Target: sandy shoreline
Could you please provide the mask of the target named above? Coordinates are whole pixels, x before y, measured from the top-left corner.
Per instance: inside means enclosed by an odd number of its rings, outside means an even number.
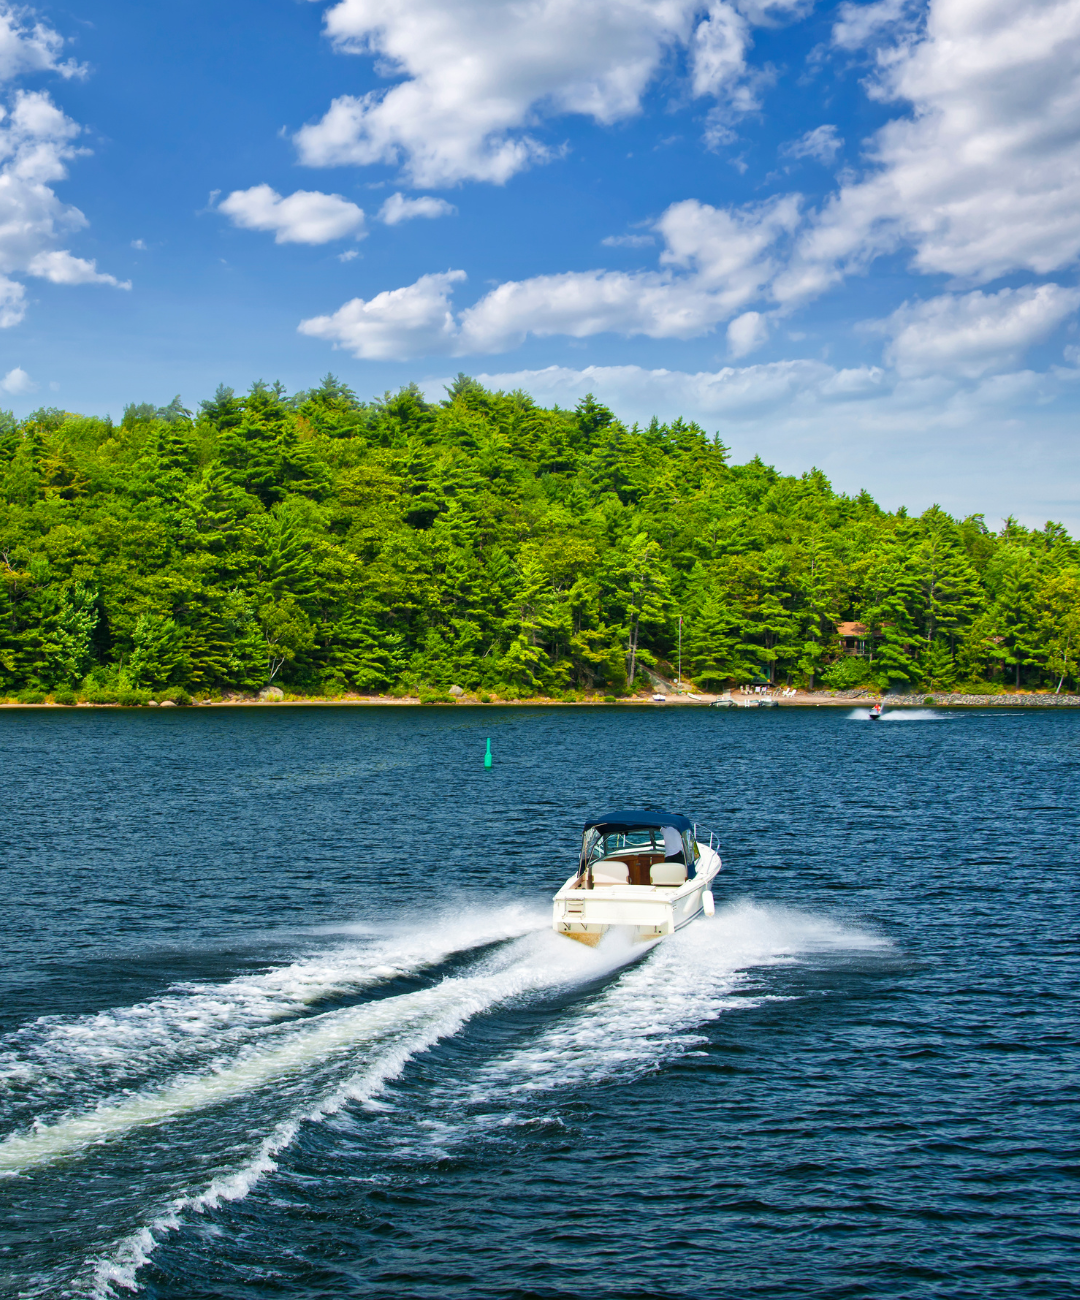
[[[260,699],[254,696],[192,702],[191,708],[234,708],[388,706],[456,707],[462,705],[480,708],[509,707],[577,707],[588,706],[664,708],[674,706],[710,707],[722,697],[701,694],[671,693],[664,702],[652,700],[648,695],[629,696],[613,701],[601,697],[573,700],[534,697],[514,700],[493,699],[483,704],[477,696],[464,695],[453,701],[422,702],[418,697],[369,696],[347,695],[330,699],[322,697],[297,697],[281,699]],[[946,692],[921,692],[917,694],[886,697],[886,710],[934,707],[962,708],[1003,706],[1033,708],[1080,708],[1080,695],[1022,692],[993,695],[965,695]],[[852,708],[869,707],[880,700],[881,696],[799,691],[793,695],[775,698],[775,704],[785,708],[829,707]],[[81,702],[75,705],[63,705],[48,701],[38,704],[24,704],[14,700],[0,703],[0,709],[103,709],[169,707],[160,705],[127,705]],[[765,701],[765,696],[734,694],[731,698],[737,708],[754,708]]]

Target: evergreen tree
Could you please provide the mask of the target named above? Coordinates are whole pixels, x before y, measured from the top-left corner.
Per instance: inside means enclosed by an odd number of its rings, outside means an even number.
[[[643,689],[642,666],[675,672],[677,614],[682,613],[685,672],[703,688],[760,680],[857,684],[854,677],[936,689],[997,673],[1016,684],[1057,689],[1076,682],[1078,546],[1058,524],[1030,531],[1011,519],[995,534],[978,514],[957,522],[935,506],[917,519],[880,509],[869,496],[837,495],[819,471],[784,476],[758,459],[732,466],[722,441],[683,419],[629,428],[591,395],[571,411],[541,408],[524,392],[493,392],[463,374],[433,403],[416,385],[364,402],[333,374],[318,385],[289,397],[280,383],[258,381],[242,396],[223,385],[193,413],[181,401],[129,403],[120,424],[45,407],[22,421],[0,412],[0,692],[76,686],[249,690],[273,681],[310,691],[470,688],[515,693]],[[836,630],[845,620],[863,623],[870,653],[857,661],[841,654]]]

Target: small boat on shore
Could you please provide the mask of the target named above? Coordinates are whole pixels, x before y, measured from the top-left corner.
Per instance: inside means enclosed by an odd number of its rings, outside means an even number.
[[[620,810],[591,817],[585,822],[578,868],[554,897],[552,928],[562,935],[594,947],[612,926],[627,927],[634,942],[650,942],[669,935],[715,909],[709,884],[722,867],[710,833],[708,845],[697,840],[697,828],[684,816],[661,810]]]

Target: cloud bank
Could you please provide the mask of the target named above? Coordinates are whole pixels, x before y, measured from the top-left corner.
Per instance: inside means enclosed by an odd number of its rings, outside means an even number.
[[[67,163],[87,151],[74,144],[83,129],[60,110],[46,92],[19,89],[0,108],[0,329],[20,324],[26,312],[26,287],[11,277],[20,273],[61,285],[97,284],[129,289],[130,283],[98,270],[95,261],[80,258],[57,246],[66,235],[87,226],[86,218],[78,208],[63,204],[52,187],[67,176]],[[33,72],[53,72],[67,78],[83,75],[84,69],[71,61],[59,62],[64,42],[59,34],[34,18],[29,11],[0,3],[0,82]]]
[[[944,295],[921,303],[905,304],[878,327],[892,337],[884,355],[902,377],[936,374],[947,374],[969,379],[980,379],[986,374],[1015,368],[1032,345],[1043,341],[1080,306],[1080,291],[1046,283],[1036,288],[1004,289],[993,295],[977,291],[964,295]]]
[[[953,277],[953,290],[930,305],[903,308],[893,323],[890,355],[905,374],[929,362],[934,346],[919,343],[939,330],[950,336],[943,363],[971,376],[1012,364],[1077,308],[1071,292],[1056,283],[976,298],[959,292],[1010,274],[1046,277],[1076,266],[1080,242],[1080,0],[932,0],[918,36],[905,5],[886,0],[876,6],[843,6],[832,39],[846,53],[891,30],[897,43],[879,49],[870,92],[901,112],[867,142],[864,164],[819,205],[794,192],[756,204],[721,209],[689,197],[668,207],[650,227],[661,245],[655,269],[625,272],[601,268],[536,276],[500,284],[472,304],[455,309],[450,292],[465,276],[455,271],[347,304],[300,327],[364,359],[498,353],[516,347],[528,337],[616,335],[691,340],[728,324],[728,348],[736,358],[764,344],[770,319],[792,313],[884,255],[905,251],[915,274]],[[560,8],[500,9],[486,38],[479,39],[487,7],[468,2],[448,12],[433,0],[411,0],[391,12],[379,0],[341,0],[328,14],[328,30],[341,48],[379,52],[407,78],[383,97],[352,103],[349,130],[332,149],[321,124],[300,141],[308,160],[368,162],[398,156],[425,183],[507,179],[531,147],[526,137],[506,134],[540,103],[610,121],[636,110],[664,49],[680,41],[687,49],[695,95],[744,83],[745,58],[730,55],[734,32],[769,13],[714,5],[701,20],[689,5],[642,2]],[[788,156],[830,161],[842,143],[835,128],[825,124],[785,148]],[[525,50],[504,67],[492,54],[519,37],[526,12],[540,22]],[[453,59],[434,59],[474,35],[480,42],[467,75]],[[413,138],[438,110],[444,134]],[[602,28],[612,36],[607,45],[588,45]],[[492,118],[496,99],[508,117]]]
[[[326,33],[340,52],[375,56],[379,70],[401,80],[386,91],[337,97],[321,119],[298,130],[295,139],[301,161],[310,166],[400,164],[411,184],[428,189],[472,180],[502,184],[527,167],[550,159],[555,151],[532,133],[543,120],[576,113],[606,126],[640,113],[644,94],[673,52],[680,51],[687,62],[689,94],[723,101],[725,112],[737,114],[758,106],[746,65],[752,26],[798,9],[793,0],[742,2],[686,0],[533,0],[526,4],[495,4],[482,0],[341,0],[326,12]]]
[[[785,472],[802,473],[815,465],[826,472],[839,490],[854,494],[866,488],[884,505],[921,511],[935,502],[959,517],[983,511],[993,527],[1025,501],[1023,523],[1040,528],[1049,518],[1064,523],[1075,536],[1080,520],[1074,485],[1080,475],[1080,445],[1072,434],[1076,419],[1068,402],[1080,381],[1080,370],[1060,368],[1042,375],[1026,371],[988,376],[973,384],[934,377],[905,378],[873,366],[835,367],[819,361],[797,360],[692,372],[632,366],[551,367],[475,374],[485,386],[505,390],[524,389],[542,403],[572,407],[589,391],[627,421],[693,419],[730,446],[736,462],[759,455]],[[422,386],[431,401],[443,398],[449,375],[426,379]],[[1056,474],[1045,473],[1052,447]],[[887,451],[898,444],[905,450],[901,458]]]
[[[0,82],[10,81],[22,75],[35,72],[54,72],[67,79],[85,76],[86,69],[72,60],[59,61],[66,41],[57,31],[36,20],[33,12],[23,7],[4,4],[0,6]]]

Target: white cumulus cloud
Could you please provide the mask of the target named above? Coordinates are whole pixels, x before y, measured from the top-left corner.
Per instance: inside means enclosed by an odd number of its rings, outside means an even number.
[[[395,193],[384,202],[379,213],[379,219],[387,225],[395,225],[403,221],[419,218],[436,218],[456,214],[457,209],[445,200],[429,196],[409,198],[400,193]]]
[[[980,291],[959,295],[942,295],[921,303],[905,304],[877,327],[892,336],[885,357],[903,377],[947,373],[973,379],[1018,366],[1029,347],[1042,341],[1080,307],[1080,291],[1051,284],[986,294]]]
[[[661,264],[692,272],[701,284],[720,292],[727,315],[755,297],[782,266],[776,247],[797,229],[800,219],[800,201],[797,196],[787,196],[738,209],[719,209],[692,199],[670,204],[655,225],[667,245],[660,258]]]
[[[0,328],[9,328],[21,322],[25,314],[25,289],[22,284],[6,277],[0,276]]]
[[[887,33],[892,33],[908,24],[916,7],[912,0],[877,0],[877,3],[868,4],[842,3],[838,11],[838,20],[832,28],[832,43],[836,47],[849,53],[880,42]]]
[[[904,103],[910,111],[886,124],[871,141],[866,174],[840,188],[805,234],[790,273],[776,286],[779,296],[793,300],[814,296],[846,273],[862,271],[875,256],[909,246],[913,251],[913,270],[979,284],[1018,270],[1045,276],[1075,262],[1080,251],[1080,19],[1080,0],[931,0],[924,34],[880,53],[876,97]]]
[[[74,143],[82,128],[65,115],[44,92],[16,91],[10,110],[0,117],[0,251],[0,273],[6,277],[23,272],[62,284],[106,284],[127,289],[131,285],[96,269],[95,264],[56,247],[67,232],[77,231],[88,223],[80,209],[62,203],[51,185],[67,177],[67,163],[81,152]],[[20,322],[25,312],[25,293],[19,282],[6,279],[0,285],[0,327],[9,327]]]
[[[27,273],[54,283],[64,285],[105,284],[124,289],[131,289],[131,281],[121,281],[112,275],[97,271],[96,261],[79,258],[64,250],[53,250],[35,255],[27,264]]]
[[[466,278],[462,270],[423,276],[413,285],[380,293],[369,300],[354,298],[332,314],[304,320],[299,327],[300,333],[331,342],[365,360],[402,360],[425,354],[445,354],[453,351],[454,323],[449,301],[451,285]]]
[[[275,233],[275,243],[298,243],[317,245],[350,236],[361,239],[364,235],[365,215],[363,209],[339,195],[300,190],[286,197],[280,195],[267,184],[260,184],[245,190],[234,191],[220,203],[219,210],[229,216],[234,225],[246,229]]]
[[[834,125],[826,124],[810,130],[797,140],[784,145],[780,151],[783,156],[794,158],[812,158],[827,165],[834,161],[843,141]]]
[[[766,317],[755,311],[749,311],[732,320],[727,329],[727,337],[729,353],[733,358],[740,358],[758,349],[767,341],[769,334],[769,323]]]
[[[737,99],[743,87],[743,111],[757,102],[744,86],[750,23],[772,20],[797,6],[692,0],[532,0],[524,5],[484,0],[340,0],[326,12],[326,31],[339,51],[375,56],[379,70],[402,80],[385,91],[337,97],[320,121],[304,126],[295,136],[302,162],[312,166],[401,163],[415,185],[433,187],[469,179],[499,183],[552,153],[528,129],[559,114],[580,114],[606,125],[639,113],[645,91],[672,50],[686,50],[692,94]]]
[[[459,352],[499,352],[517,345],[529,334],[540,336],[562,334],[579,338],[606,332],[662,338],[686,339],[706,334],[759,296],[778,268],[773,249],[798,225],[798,203],[785,199],[736,210],[721,210],[691,199],[671,205],[654,225],[665,246],[659,258],[661,270],[628,273],[601,270],[542,276],[500,285],[462,313],[458,345]]]
[[[3,3],[0,7],[0,81],[9,81],[25,73],[47,71],[53,71],[66,78],[85,75],[85,68],[71,60],[59,62],[65,41],[60,34],[40,21],[35,21],[32,11],[24,7]]]
[[[463,272],[423,277],[413,285],[378,295],[368,303],[355,299],[333,315],[302,323],[303,332],[327,338],[365,358],[502,352],[518,345],[530,334],[541,337],[560,334],[580,338],[605,332],[682,339],[700,336],[736,314],[763,291],[779,266],[772,252],[799,222],[799,207],[793,199],[783,199],[728,212],[691,200],[669,206],[654,226],[664,241],[659,270],[630,272],[598,270],[537,276],[501,284],[455,316],[450,303],[451,285],[465,279]],[[433,316],[416,309],[421,302],[429,306]],[[388,336],[385,347],[377,340],[380,329]]]
[[[711,5],[705,17],[696,27],[690,41],[690,63],[692,90],[696,97],[721,94],[725,87],[737,81],[745,69],[746,53],[751,41],[748,22],[745,17],[730,5],[721,1]]]
[[[83,129],[63,113],[46,92],[18,90],[0,108],[0,329],[20,324],[26,312],[26,288],[11,276],[30,274],[62,284],[108,284],[129,289],[130,284],[98,270],[95,264],[58,247],[64,237],[88,224],[82,211],[61,201],[52,186],[67,177],[67,163],[87,150],[74,144]],[[65,78],[84,76],[85,68],[71,60],[61,60],[65,39],[55,30],[36,18],[32,9],[0,1],[0,84],[34,72],[54,72]],[[10,385],[30,381],[18,367],[7,374],[5,391],[16,392]]]
[[[690,280],[659,272],[628,273],[601,270],[556,274],[502,283],[462,313],[457,345],[459,352],[502,352],[518,345],[530,334],[541,337],[559,335],[580,338],[606,332],[664,337],[689,338],[705,332],[722,312],[714,294]]]
[[[26,395],[36,390],[38,386],[26,371],[20,367],[15,367],[7,372],[0,381],[0,388],[6,393],[13,396],[19,396]]]

